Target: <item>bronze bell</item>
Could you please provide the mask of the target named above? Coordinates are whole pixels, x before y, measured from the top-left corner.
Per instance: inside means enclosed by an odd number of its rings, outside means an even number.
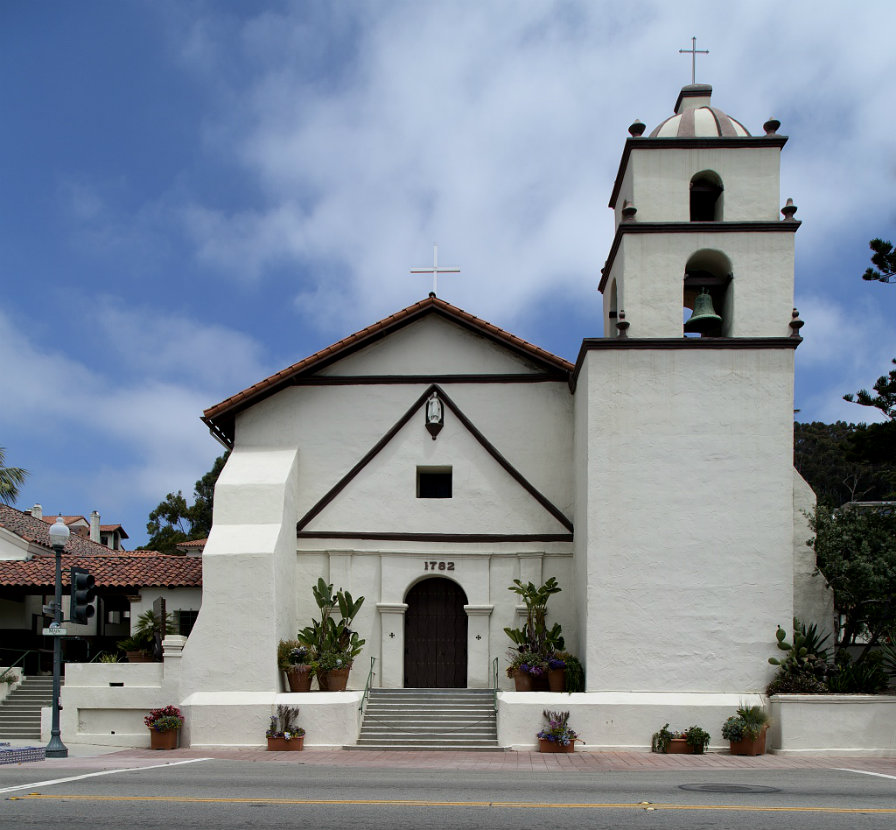
[[[691,316],[684,324],[684,331],[688,333],[699,333],[703,336],[719,329],[722,318],[715,313],[711,297],[707,289],[703,288],[696,298],[693,312]]]

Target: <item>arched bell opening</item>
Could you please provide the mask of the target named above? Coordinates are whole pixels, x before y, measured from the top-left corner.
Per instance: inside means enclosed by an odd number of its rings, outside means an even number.
[[[690,184],[690,221],[722,221],[723,215],[723,193],[724,189],[721,178],[713,171],[705,170],[693,175]]]
[[[688,261],[685,270],[683,286],[683,328],[685,336],[702,337],[720,337],[731,336],[731,322],[733,318],[733,296],[731,263],[727,256],[718,251],[706,249],[696,252]]]

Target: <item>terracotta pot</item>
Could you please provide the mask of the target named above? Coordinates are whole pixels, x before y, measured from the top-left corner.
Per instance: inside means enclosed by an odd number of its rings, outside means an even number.
[[[178,748],[178,739],[180,730],[176,729],[160,732],[156,730],[150,729],[151,749],[156,750],[172,750]]]
[[[565,692],[565,668],[559,669],[548,669],[548,685],[551,692]]]
[[[564,745],[554,741],[550,741],[546,739],[538,739],[539,748],[539,752],[544,753],[573,753],[575,748],[575,743],[573,742],[567,745]]]
[[[756,738],[744,738],[739,741],[730,741],[730,751],[732,755],[755,756],[765,754],[767,725]]]
[[[549,683],[547,673],[533,676],[533,684],[532,682],[533,691],[549,691]]]
[[[694,748],[687,743],[686,739],[682,738],[672,738],[666,750],[666,754],[694,754]]]
[[[345,691],[351,667],[331,670],[318,677],[319,686],[321,691],[329,691],[333,692],[340,691]]]
[[[515,691],[520,692],[529,692],[533,690],[533,678],[529,673],[518,670],[515,670],[513,676],[515,687]]]
[[[267,737],[267,751],[303,751],[304,734],[303,736],[294,737],[289,740],[282,737]]]
[[[126,651],[126,658],[128,663],[150,663],[154,661],[150,653],[145,651]]]
[[[307,665],[302,667],[296,667],[286,671],[287,680],[290,692],[309,692],[311,687],[312,673]]]

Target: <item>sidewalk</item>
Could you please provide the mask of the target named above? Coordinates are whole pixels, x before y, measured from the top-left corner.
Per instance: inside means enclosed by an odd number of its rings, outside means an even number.
[[[300,765],[333,766],[344,768],[377,768],[435,770],[473,770],[546,773],[565,772],[653,771],[691,769],[735,770],[753,769],[850,769],[896,777],[896,758],[887,757],[815,755],[811,756],[775,755],[753,756],[733,756],[725,752],[712,752],[702,755],[666,755],[648,752],[578,751],[572,754],[543,754],[536,751],[368,751],[310,747],[300,752],[269,752],[262,747],[244,748],[182,749],[165,752],[71,743],[66,744],[70,756],[26,764],[36,769],[64,768],[101,769],[136,768],[173,763],[198,758]],[[36,746],[35,742],[11,741],[12,746]]]

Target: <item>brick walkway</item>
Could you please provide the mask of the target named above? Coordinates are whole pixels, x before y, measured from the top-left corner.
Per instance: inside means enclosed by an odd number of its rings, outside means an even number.
[[[685,755],[665,755],[646,752],[577,752],[573,754],[543,754],[533,751],[466,752],[460,751],[370,751],[312,748],[297,752],[269,752],[261,748],[208,749],[182,749],[166,751],[127,749],[111,752],[102,747],[103,754],[73,754],[67,759],[51,759],[28,765],[36,769],[71,767],[98,769],[142,767],[200,758],[298,765],[337,766],[341,768],[376,768],[438,770],[473,770],[551,773],[555,772],[654,771],[687,769],[698,770],[851,769],[877,773],[896,777],[896,758],[841,756],[792,756],[769,755],[753,757],[733,756],[726,753],[709,753],[701,756]]]

